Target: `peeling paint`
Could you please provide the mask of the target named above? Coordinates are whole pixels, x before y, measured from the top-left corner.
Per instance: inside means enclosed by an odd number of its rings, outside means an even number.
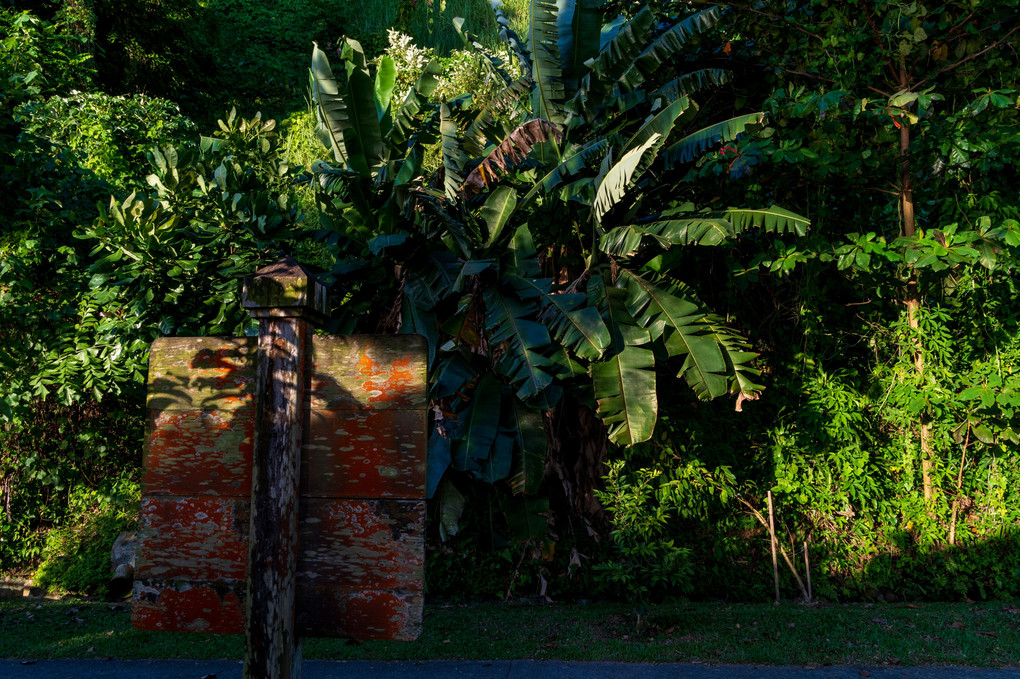
[[[420,632],[423,596],[425,451],[427,443],[424,340],[408,336],[313,337],[306,389],[312,390],[305,402],[305,442],[301,453],[297,572],[297,622],[301,635],[382,639],[414,639]],[[175,338],[160,340],[153,345],[149,379],[149,417],[133,624],[142,629],[227,633],[242,633],[244,628],[255,408],[255,339]]]

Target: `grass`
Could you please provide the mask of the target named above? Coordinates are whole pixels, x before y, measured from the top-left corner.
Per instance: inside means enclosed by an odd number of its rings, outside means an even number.
[[[848,664],[859,665],[901,664],[906,665],[944,664],[999,667],[1016,665],[1020,652],[1020,608],[1015,604],[864,604],[807,606],[795,605],[691,603],[641,606],[620,604],[554,605],[492,603],[426,607],[423,636],[414,643],[372,642],[357,644],[345,640],[306,639],[303,652],[307,659],[386,660],[464,659],[469,660],[533,659],[673,662],[746,663],[778,665]],[[242,636],[144,632],[131,629],[127,604],[76,600],[55,601],[17,600],[0,602],[0,658],[169,658],[206,659],[243,657]]]

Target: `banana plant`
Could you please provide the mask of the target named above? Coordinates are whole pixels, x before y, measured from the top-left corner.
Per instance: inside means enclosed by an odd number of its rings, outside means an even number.
[[[321,235],[336,260],[333,272],[348,297],[340,312],[347,318],[343,330],[389,329],[420,334],[428,338],[433,412],[426,491],[447,506],[445,524],[454,533],[459,493],[441,482],[449,467],[488,483],[505,482],[513,492],[536,497],[543,477],[546,453],[543,410],[558,400],[563,369],[552,357],[552,347],[561,337],[572,343],[600,342],[600,319],[591,311],[578,310],[580,298],[556,295],[551,280],[542,278],[538,254],[518,206],[519,194],[511,186],[499,186],[473,201],[461,200],[462,170],[471,159],[462,147],[460,132],[479,117],[468,96],[445,102],[430,102],[437,72],[430,66],[402,104],[391,99],[392,65],[385,57],[375,66],[368,64],[357,42],[346,39],[340,53],[342,64],[337,77],[324,53],[314,48],[311,77],[320,138],[334,158],[313,165],[323,209]],[[545,525],[538,499],[507,504],[517,514],[507,522],[530,533]],[[429,145],[439,145],[444,163],[433,177],[424,176],[420,161]],[[364,322],[374,315],[375,328]]]
[[[395,114],[387,90],[392,77],[384,57],[373,73],[354,41],[344,43],[342,77],[335,77],[321,51],[313,53],[313,81],[322,139],[335,161],[314,166],[327,205],[325,231],[336,237],[337,273],[350,279],[347,309],[386,329],[418,333],[428,338],[432,412],[427,491],[440,502],[444,535],[453,534],[465,498],[450,481],[450,471],[506,487],[523,498],[535,498],[542,487],[555,409],[565,396],[595,405],[606,427],[600,435],[621,446],[649,440],[657,423],[659,380],[670,369],[701,398],[752,396],[758,389],[747,343],[699,300],[695,291],[667,268],[652,266],[656,253],[674,248],[719,245],[747,228],[803,233],[808,221],[781,208],[704,210],[695,205],[664,205],[658,196],[705,152],[764,123],[762,114],[752,114],[695,129],[698,108],[690,95],[727,77],[716,71],[670,74],[669,66],[692,36],[717,24],[723,13],[713,7],[670,27],[658,27],[646,8],[629,21],[605,25],[596,3],[588,0],[532,0],[529,46],[504,29],[525,77],[507,81],[506,95],[531,104],[528,116],[496,125],[492,109],[476,110],[468,96],[442,103],[428,102],[429,79],[426,74]],[[507,522],[530,538],[545,526],[541,501],[508,502],[518,513]],[[430,143],[441,147],[443,166],[433,177],[423,177],[419,157]]]
[[[765,126],[764,114],[751,113],[703,126],[696,126],[699,110],[691,95],[730,80],[725,71],[704,68],[680,74],[672,67],[692,38],[716,26],[724,16],[717,6],[696,12],[670,26],[660,26],[647,6],[628,21],[605,24],[595,0],[531,0],[528,49],[522,58],[530,70],[532,117],[502,139],[478,139],[476,127],[464,132],[472,147],[491,149],[465,176],[461,195],[468,200],[512,183],[524,192],[517,209],[529,211],[529,222],[554,225],[544,239],[567,258],[574,252],[569,282],[587,281],[587,301],[570,313],[596,313],[611,340],[604,346],[565,347],[569,359],[586,371],[610,440],[626,446],[651,438],[657,418],[656,381],[663,364],[678,363],[677,373],[701,399],[734,393],[746,399],[758,391],[747,343],[723,324],[671,270],[649,265],[656,254],[672,247],[720,245],[747,228],[804,234],[808,220],[775,206],[764,209],[732,208],[708,211],[689,203],[656,205],[654,190],[672,176],[678,182],[687,168],[715,147]],[[500,0],[491,0],[498,16]],[[576,241],[581,248],[563,247]]]

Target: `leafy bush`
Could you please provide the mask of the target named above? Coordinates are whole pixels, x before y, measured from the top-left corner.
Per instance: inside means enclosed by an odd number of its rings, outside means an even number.
[[[606,560],[594,566],[601,587],[617,596],[644,599],[652,595],[667,596],[690,592],[694,587],[691,549],[675,543],[677,539],[668,537],[673,512],[660,484],[661,469],[641,469],[625,475],[623,461],[610,465],[607,481],[608,489],[596,493],[604,508],[612,514],[613,526],[610,535],[615,548]]]
[[[189,118],[182,116],[177,105],[168,100],[135,95],[128,97],[107,95],[101,92],[74,92],[66,96],[54,96],[44,101],[25,104],[16,113],[25,123],[25,132],[44,138],[57,148],[67,147],[76,157],[81,166],[95,173],[97,177],[110,183],[111,191],[136,190],[145,186],[141,171],[148,165],[146,155],[152,147],[178,144],[197,135],[197,128]]]
[[[135,528],[140,495],[138,483],[127,474],[107,484],[103,490],[78,487],[68,495],[68,522],[48,532],[42,554],[42,560],[34,576],[35,583],[45,589],[101,596],[105,595],[111,572],[111,549],[118,533]]]

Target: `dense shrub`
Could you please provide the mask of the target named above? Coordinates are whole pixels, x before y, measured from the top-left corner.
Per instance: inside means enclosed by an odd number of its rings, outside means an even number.
[[[46,589],[100,596],[105,595],[111,575],[111,549],[116,538],[122,531],[134,529],[137,521],[137,506],[140,500],[138,481],[131,480],[132,473],[101,484],[101,489],[77,488],[68,495],[69,519],[62,525],[49,531],[41,555],[41,562],[34,576],[35,584]]]
[[[101,92],[72,92],[66,96],[54,96],[46,100],[23,105],[16,114],[25,122],[25,132],[45,139],[56,149],[67,149],[76,157],[78,164],[110,184],[110,190],[140,189],[145,186],[143,172],[148,165],[146,156],[153,147],[179,143],[197,136],[197,128],[189,118],[182,116],[177,105],[168,100],[136,95],[129,97],[108,95]]]

